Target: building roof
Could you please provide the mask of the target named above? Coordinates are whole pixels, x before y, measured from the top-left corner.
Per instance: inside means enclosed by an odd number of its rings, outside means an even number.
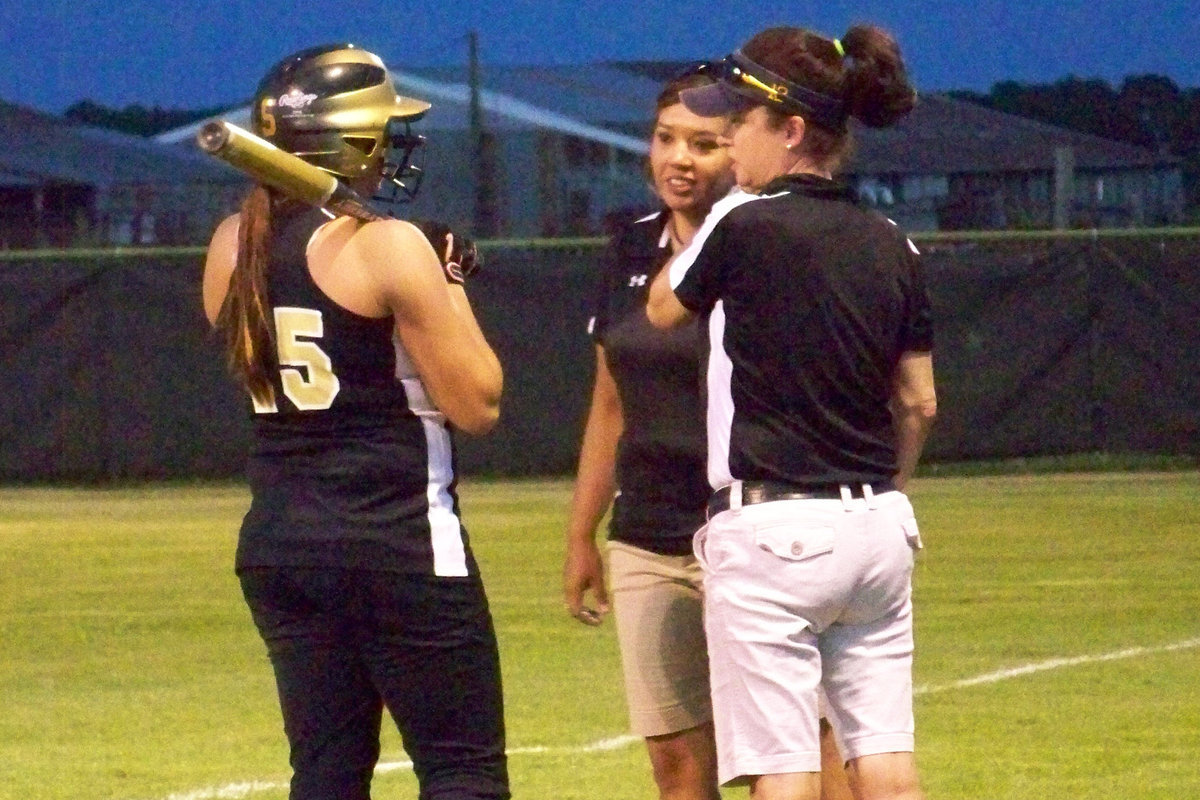
[[[0,140],[5,144],[0,150],[0,183],[11,186],[55,182],[95,185],[207,182],[230,183],[242,180],[236,171],[203,155],[165,146],[150,139],[74,124],[61,118],[0,101]]]
[[[1178,160],[1134,145],[1077,132],[991,109],[944,95],[934,94],[921,97],[912,113],[891,128],[873,129],[857,126],[855,152],[846,168],[855,173],[925,174],[1054,171],[1056,147],[1072,148],[1076,170],[1101,170],[1151,167],[1176,164]]]
[[[654,101],[661,88],[660,82],[626,69],[603,64],[571,66],[480,66],[480,83],[484,89],[516,98],[549,111],[592,124],[623,129],[645,129],[654,112]],[[465,85],[470,81],[466,71],[460,67],[417,70],[422,77],[432,80]]]

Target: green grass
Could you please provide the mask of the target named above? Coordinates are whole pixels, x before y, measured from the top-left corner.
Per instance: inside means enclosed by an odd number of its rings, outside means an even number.
[[[1200,796],[1200,696],[1195,679],[1200,663],[1200,524],[1195,511],[1200,479],[1196,473],[1035,476],[924,480],[915,490],[914,500],[928,546],[915,575],[918,648],[917,681],[926,691],[917,698],[919,758],[930,798],[1179,798]],[[1109,661],[1089,661],[969,687],[940,689],[961,680],[1066,658],[1091,659],[1140,647],[1151,651]],[[1191,645],[1170,652],[1157,649],[1186,642]]]
[[[1135,453],[1085,452],[1061,455],[976,461],[923,463],[917,474],[922,477],[962,477],[986,475],[1024,475],[1096,472],[1194,471],[1200,468],[1200,455],[1178,455]]]
[[[1200,797],[1200,515],[1200,472],[924,477],[912,491],[926,545],[916,570],[918,760],[930,800]],[[241,599],[231,566],[237,526],[249,498],[240,487],[171,486],[106,490],[20,488],[0,492],[0,800],[203,800],[219,797],[283,800],[288,771],[269,665]],[[587,629],[566,618],[559,595],[561,538],[570,487],[565,481],[474,482],[462,487],[464,514],[487,581],[501,640],[514,796],[522,798],[640,800],[654,796],[642,745],[627,738],[613,628]],[[376,800],[415,797],[415,783],[407,769],[389,766],[376,778]],[[396,733],[386,730],[384,765],[406,760]]]

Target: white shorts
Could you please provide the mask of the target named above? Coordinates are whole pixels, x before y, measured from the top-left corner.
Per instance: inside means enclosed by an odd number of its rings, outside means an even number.
[[[911,577],[915,551],[921,546],[912,507],[905,494],[894,490],[866,500],[786,500],[751,505],[718,513],[696,534],[695,551],[704,569],[705,625],[708,640],[719,777],[722,785],[755,775],[820,771],[818,693],[823,688],[839,749],[846,761],[866,755],[913,751]]]

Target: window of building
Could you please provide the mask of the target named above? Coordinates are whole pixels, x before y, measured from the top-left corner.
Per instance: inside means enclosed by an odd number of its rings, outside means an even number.
[[[574,189],[567,194],[566,215],[566,232],[575,235],[586,235],[591,233],[591,194],[587,190],[579,189]]]

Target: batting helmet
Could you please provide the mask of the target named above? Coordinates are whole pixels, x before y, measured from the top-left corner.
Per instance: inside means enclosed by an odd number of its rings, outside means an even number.
[[[410,123],[421,118],[431,108],[428,103],[398,94],[381,58],[352,44],[342,43],[309,48],[284,58],[265,75],[255,93],[252,111],[253,132],[277,146],[338,177],[357,182],[364,178],[378,178],[390,182],[410,198],[419,186],[420,170],[411,164],[413,153],[424,139],[411,133]]]

